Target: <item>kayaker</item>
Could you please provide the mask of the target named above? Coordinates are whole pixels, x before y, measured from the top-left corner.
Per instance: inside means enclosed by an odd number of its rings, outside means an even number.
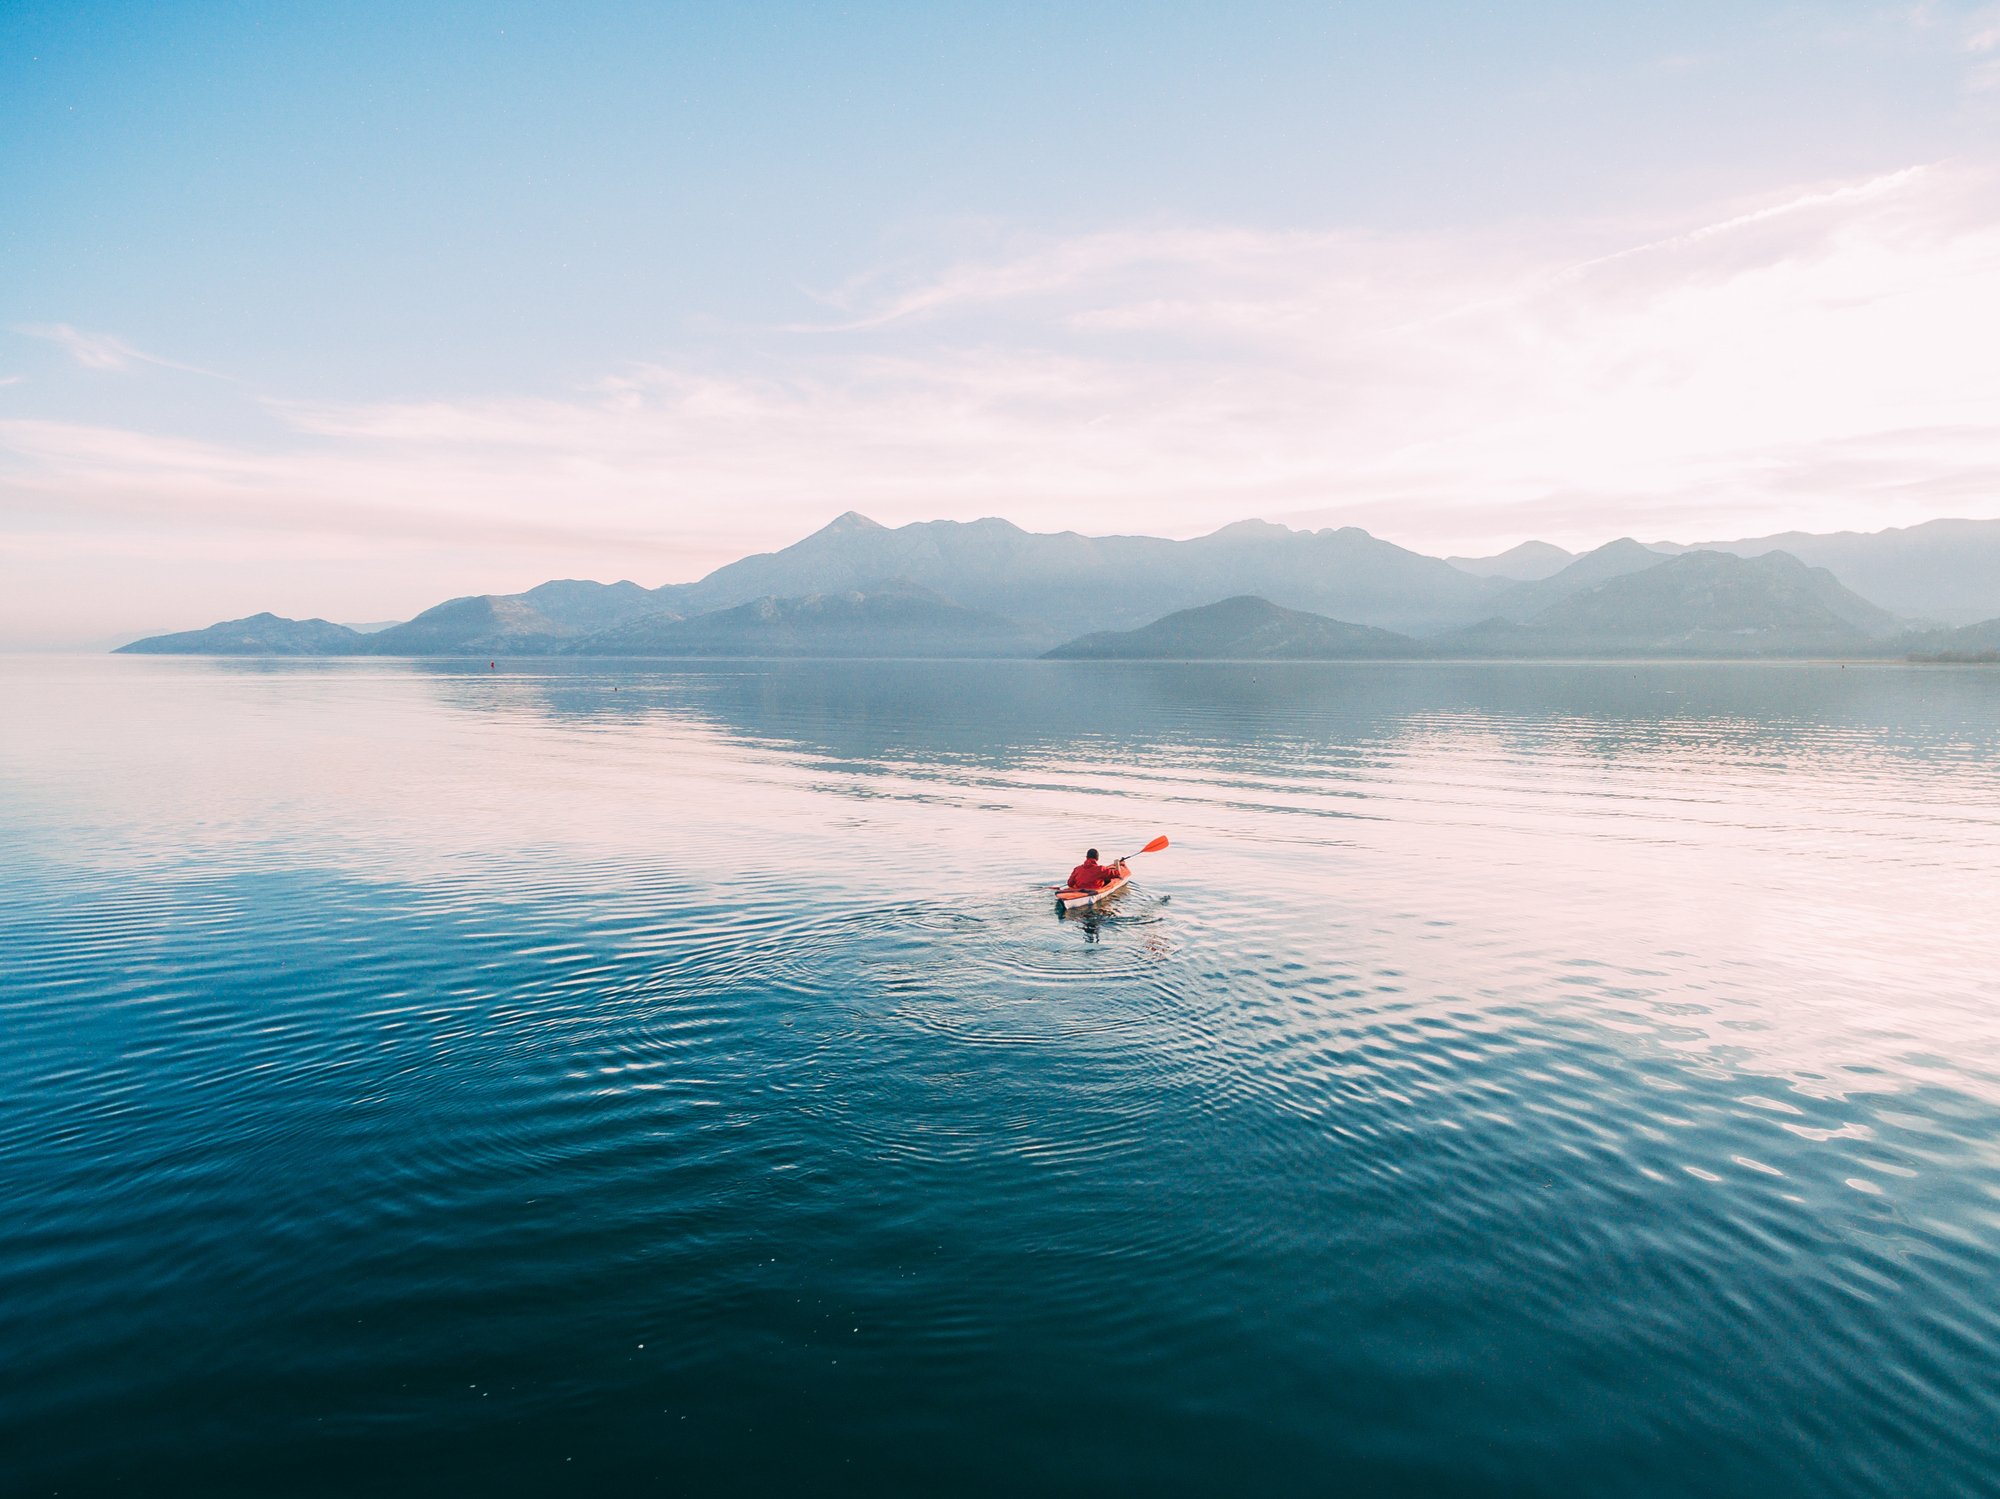
[[[1118,877],[1118,866],[1105,866],[1100,864],[1098,850],[1092,848],[1087,851],[1084,862],[1072,870],[1068,878],[1068,888],[1085,892],[1095,891],[1110,883]]]

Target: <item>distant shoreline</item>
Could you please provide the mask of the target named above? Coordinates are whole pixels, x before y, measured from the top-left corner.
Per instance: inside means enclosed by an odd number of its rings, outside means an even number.
[[[1292,666],[1450,666],[1607,665],[1758,666],[2000,666],[2000,652],[1961,655],[1849,656],[1659,656],[1631,655],[1295,657],[1144,657],[1056,658],[1041,656],[943,655],[870,655],[618,656],[567,653],[511,654],[500,657],[424,655],[306,655],[283,653],[161,653],[130,658],[157,661],[300,663],[376,663],[421,662],[439,665],[474,666],[496,659],[502,664],[559,663],[583,666],[652,665],[695,666],[858,663],[913,664],[1024,664],[1069,667],[1192,665],[1267,667]],[[87,650],[0,650],[0,658],[107,660],[122,653]]]

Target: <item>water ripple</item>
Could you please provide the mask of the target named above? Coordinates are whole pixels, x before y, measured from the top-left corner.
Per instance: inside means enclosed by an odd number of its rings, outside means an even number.
[[[1332,1472],[1367,1492],[1973,1494],[2000,1472],[2000,988],[1989,945],[2000,863],[2000,692],[1993,674],[1793,667],[1068,668],[1030,664],[733,668],[341,666],[119,660],[14,665],[0,748],[0,1172],[0,1445],[21,1488],[324,1492],[438,1485],[513,1492],[666,1480],[697,1489],[1321,1489]],[[1056,917],[1046,888],[1081,847],[1175,838],[1101,917]]]

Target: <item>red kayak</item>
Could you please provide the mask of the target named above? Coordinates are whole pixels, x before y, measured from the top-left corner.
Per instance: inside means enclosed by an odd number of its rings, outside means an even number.
[[[1055,888],[1058,915],[1073,910],[1089,910],[1097,907],[1124,890],[1130,883],[1129,861],[1139,855],[1159,852],[1169,847],[1169,839],[1164,834],[1154,838],[1133,855],[1129,855],[1104,868],[1114,877],[1095,890],[1083,890],[1068,885]]]
[[[1122,862],[1110,868],[1115,877],[1094,891],[1085,891],[1066,886],[1055,891],[1058,912],[1093,908],[1125,889],[1131,881],[1129,866]]]

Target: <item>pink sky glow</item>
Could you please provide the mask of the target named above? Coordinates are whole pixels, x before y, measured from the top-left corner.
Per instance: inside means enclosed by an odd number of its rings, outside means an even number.
[[[1534,536],[1579,548],[1625,534],[1693,541],[1788,529],[1876,529],[1945,515],[2000,516],[2000,185],[1991,171],[1953,159],[1654,215],[1418,234],[1148,224],[1059,237],[991,234],[985,252],[861,275],[822,297],[819,321],[743,330],[703,356],[648,350],[573,387],[371,402],[260,388],[235,371],[199,369],[109,331],[21,324],[16,342],[117,399],[89,419],[17,414],[7,397],[43,378],[9,370],[0,400],[0,644],[77,645],[268,609],[354,621],[401,617],[455,593],[516,590],[555,575],[683,581],[746,552],[781,547],[851,507],[887,523],[1000,515],[1029,528],[1191,535],[1252,515],[1305,527],[1354,524],[1422,551],[1482,553]]]

